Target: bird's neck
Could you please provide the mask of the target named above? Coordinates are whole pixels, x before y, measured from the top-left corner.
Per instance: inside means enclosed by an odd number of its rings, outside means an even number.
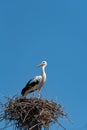
[[[44,77],[45,76],[46,78],[45,67],[44,65],[42,68],[42,77]]]

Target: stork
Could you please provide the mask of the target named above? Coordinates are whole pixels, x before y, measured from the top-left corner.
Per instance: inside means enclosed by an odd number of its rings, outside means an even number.
[[[40,90],[41,88],[44,84],[46,80],[45,66],[46,67],[47,66],[47,62],[46,61],[42,61],[41,64],[40,64],[36,67],[42,67],[42,71],[41,75],[37,76],[36,75],[33,79],[29,80],[25,87],[23,88],[21,92],[22,96],[27,96],[29,92],[30,93],[33,92],[37,90],[38,91],[38,95],[40,98]]]

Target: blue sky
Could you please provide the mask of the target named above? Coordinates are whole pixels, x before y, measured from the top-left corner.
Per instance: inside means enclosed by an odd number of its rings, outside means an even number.
[[[40,74],[41,70],[36,68],[36,65],[45,59],[48,63],[46,70],[47,76],[47,80],[41,92],[44,98],[51,99],[59,103],[64,106],[64,111],[69,114],[70,118],[74,123],[73,125],[65,119],[62,121],[63,125],[69,130],[78,130],[82,129],[85,130],[87,127],[87,105],[86,101],[87,97],[87,6],[86,8],[87,3],[86,0],[82,1],[83,0],[60,0],[62,1],[56,0],[36,0],[31,1],[27,0],[25,1],[21,0],[17,1],[7,0],[0,1],[0,93],[11,97],[16,94],[20,95],[21,90],[25,85],[28,80],[34,76]],[[55,130],[59,129],[57,124],[56,124],[49,129]]]

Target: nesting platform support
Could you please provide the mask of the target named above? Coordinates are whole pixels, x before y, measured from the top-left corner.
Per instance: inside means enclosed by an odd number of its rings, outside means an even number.
[[[21,97],[17,97],[9,99],[8,100],[5,104],[2,104],[2,110],[3,110],[0,114],[0,118],[5,121],[9,121],[11,123],[12,121],[15,126],[15,130],[17,128],[19,130],[40,130],[43,128],[41,127],[48,128],[49,128],[51,123],[53,123],[58,122],[60,118],[66,117],[66,114],[63,112],[62,107],[61,105],[54,102],[39,98],[40,99],[36,98],[32,98],[34,97],[29,98]]]

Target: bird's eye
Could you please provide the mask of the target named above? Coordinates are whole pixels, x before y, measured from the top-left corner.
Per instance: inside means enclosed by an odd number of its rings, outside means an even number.
[[[42,62],[45,63],[45,61]]]

